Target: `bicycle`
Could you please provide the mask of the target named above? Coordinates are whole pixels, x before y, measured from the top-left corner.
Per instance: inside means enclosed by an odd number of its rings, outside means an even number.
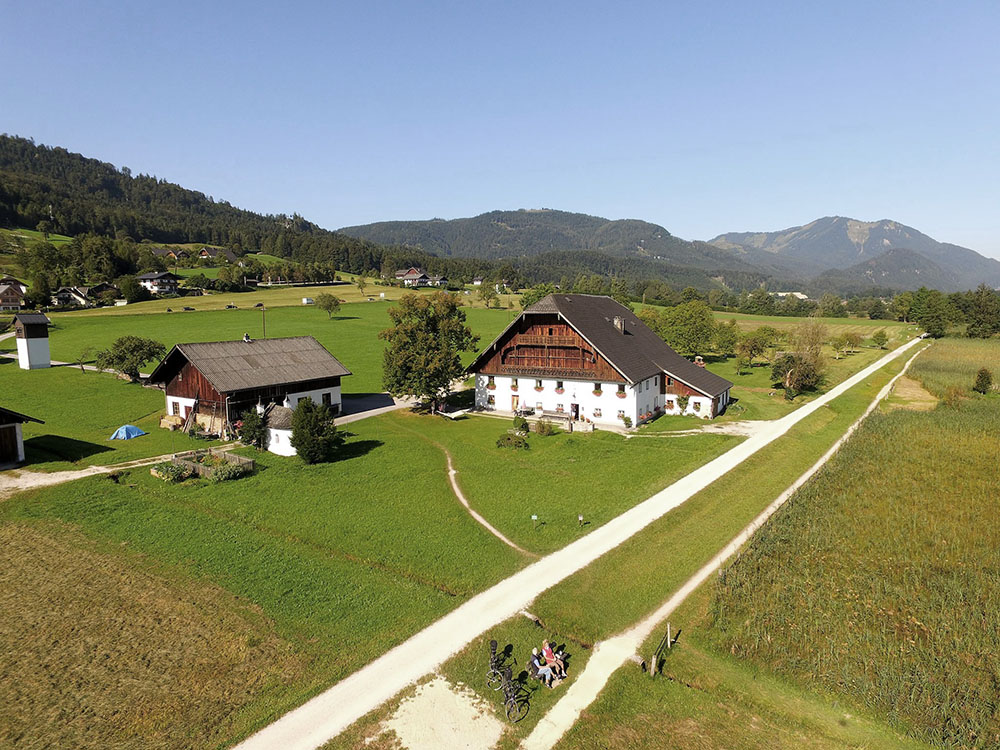
[[[510,667],[505,667],[502,677],[502,685],[504,696],[504,702],[506,715],[509,721],[516,723],[523,719],[528,714],[530,707],[527,694],[520,682],[512,679],[512,672]]]
[[[489,668],[486,674],[486,681],[488,686],[494,690],[499,690],[503,685],[503,675],[502,671],[505,659],[504,654],[497,654],[497,640],[490,640],[490,657]]]

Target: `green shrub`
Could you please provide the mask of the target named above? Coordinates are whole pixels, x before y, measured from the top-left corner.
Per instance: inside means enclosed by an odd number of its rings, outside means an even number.
[[[552,422],[546,419],[542,419],[537,422],[535,426],[535,433],[540,436],[549,436],[555,434],[555,428]]]
[[[991,390],[993,380],[991,371],[985,367],[978,370],[973,388],[974,391],[985,395]]]
[[[213,469],[210,479],[214,482],[220,482],[237,479],[249,473],[246,467],[238,463],[224,462]]]
[[[632,426],[633,422],[631,417],[626,415],[623,419],[624,426],[629,430]]]
[[[258,413],[256,409],[251,409],[243,414],[241,424],[238,431],[238,435],[241,442],[246,445],[254,447],[261,451],[266,441],[267,435],[267,427],[262,416]]]
[[[522,435],[506,433],[508,434],[501,435],[496,444],[498,448],[507,448],[519,450],[525,450],[529,448],[528,440]]]
[[[514,429],[520,432],[523,432],[527,430],[527,420],[520,416],[515,416],[513,419],[513,425]]]
[[[681,413],[683,414],[687,409],[690,400],[690,396],[685,395],[681,395],[677,397],[677,403]]]

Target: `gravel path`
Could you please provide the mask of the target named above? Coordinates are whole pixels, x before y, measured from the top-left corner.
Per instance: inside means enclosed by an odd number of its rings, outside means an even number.
[[[864,420],[887,398],[896,382],[903,376],[912,362],[924,349],[922,348],[909,359],[902,371],[883,387],[865,411],[818,461],[803,474],[661,606],[645,619],[625,632],[595,645],[595,651],[582,673],[578,675],[565,694],[538,723],[535,728],[521,744],[521,750],[550,750],[576,722],[582,712],[595,700],[614,672],[626,663],[661,624],[699,587],[745,544],[756,531],[804,484],[830,460]]]
[[[525,609],[535,597],[602,556],[678,506],[773,441],[785,434],[789,429],[921,342],[913,339],[819,397],[786,416],[651,497],[569,545],[541,559],[472,598],[382,656],[269,725],[237,746],[241,750],[314,750],[436,668],[485,631]]]

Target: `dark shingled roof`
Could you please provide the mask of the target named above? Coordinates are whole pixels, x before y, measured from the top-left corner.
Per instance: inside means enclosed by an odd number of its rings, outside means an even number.
[[[149,272],[135,277],[140,280],[154,280],[168,278],[176,280],[180,280],[181,277],[168,271],[162,271],[158,272]]]
[[[150,376],[149,381],[153,383],[167,383],[187,360],[221,393],[304,382],[351,374],[347,368],[311,336],[285,338],[178,344],[167,355]]]
[[[521,315],[529,318],[536,314],[558,314],[599,352],[632,384],[664,372],[701,393],[712,397],[722,394],[732,386],[731,382],[699,366],[679,355],[629,310],[610,297],[575,294],[551,294],[525,310]],[[473,370],[492,349],[492,345],[484,350],[469,369]],[[621,318],[624,324],[624,332],[618,329],[613,322],[616,317]],[[499,341],[507,333],[506,329],[494,342]]]
[[[17,423],[35,422],[41,424],[45,424],[42,420],[32,417],[1,407],[0,408],[0,423],[6,424]]]
[[[17,313],[14,317],[15,320],[25,325],[50,325],[51,321],[44,314],[38,313]]]
[[[274,404],[270,404],[266,412],[266,424],[268,428],[280,430],[292,430],[292,422],[293,410],[289,408]]]

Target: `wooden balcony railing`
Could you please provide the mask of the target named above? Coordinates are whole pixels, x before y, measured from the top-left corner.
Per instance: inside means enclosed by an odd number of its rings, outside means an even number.
[[[579,340],[571,336],[564,336],[554,335],[550,336],[530,335],[521,334],[516,337],[513,343],[517,345],[544,346],[579,346]]]

